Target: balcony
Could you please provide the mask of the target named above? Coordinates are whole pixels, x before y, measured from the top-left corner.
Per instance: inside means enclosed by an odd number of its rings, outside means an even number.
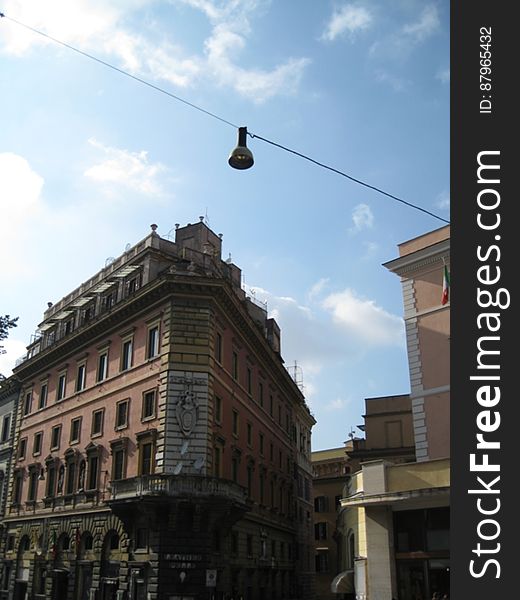
[[[109,503],[131,500],[146,497],[169,497],[183,499],[192,499],[196,500],[211,499],[215,497],[223,497],[240,504],[249,504],[246,489],[234,482],[217,478],[193,475],[185,476],[162,474],[157,474],[116,481],[112,481]]]

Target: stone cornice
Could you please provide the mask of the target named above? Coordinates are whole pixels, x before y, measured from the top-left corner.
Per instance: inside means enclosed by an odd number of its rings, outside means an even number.
[[[441,264],[445,261],[449,263],[450,249],[450,238],[404,256],[398,258],[383,264],[384,267],[400,276],[405,276],[413,272],[418,271],[427,267],[437,266]]]

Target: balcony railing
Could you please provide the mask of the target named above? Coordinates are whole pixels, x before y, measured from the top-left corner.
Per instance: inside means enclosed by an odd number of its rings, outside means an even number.
[[[247,503],[247,490],[234,482],[217,478],[193,475],[194,476],[184,476],[164,474],[157,475],[149,475],[111,482],[111,492],[110,501],[127,500],[138,497],[149,496],[193,497],[197,498],[221,496],[240,503]]]

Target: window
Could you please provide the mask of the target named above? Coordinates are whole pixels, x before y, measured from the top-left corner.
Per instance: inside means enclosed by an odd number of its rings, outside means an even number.
[[[237,457],[233,457],[231,467],[232,465],[232,480],[237,483],[238,482],[239,472],[239,460]]]
[[[97,379],[97,382],[100,382],[106,379],[108,375],[108,352],[106,351],[98,355]]]
[[[121,371],[129,370],[132,366],[133,350],[133,339],[128,339],[123,341],[122,345],[121,360]]]
[[[247,382],[246,380],[247,390],[248,394],[252,394],[252,371],[250,367],[247,367]]]
[[[237,411],[233,409],[232,416],[232,429],[233,435],[238,436],[239,430],[239,415]]]
[[[139,287],[140,280],[140,276],[139,275],[127,281],[126,285],[127,287],[127,295],[130,295],[134,293]]]
[[[65,489],[65,493],[69,495],[74,493],[76,490],[76,462],[73,457],[67,461],[67,477]]]
[[[116,430],[121,429],[128,427],[128,416],[129,400],[124,400],[116,403],[116,427],[115,425]]]
[[[65,397],[66,387],[66,372],[59,374],[56,396],[56,401],[60,401],[61,400]]]
[[[273,443],[270,443],[270,461],[273,462],[274,460],[274,448]]]
[[[26,455],[27,445],[27,438],[24,438],[20,439],[19,444],[18,459],[21,460],[25,459]]]
[[[32,400],[32,391],[27,393],[26,393],[24,402],[23,413],[24,416],[29,414],[31,412]]]
[[[91,442],[85,449],[87,457],[86,459],[86,480],[85,491],[87,492],[97,490],[99,486],[100,460],[101,446]],[[82,479],[84,480],[85,477],[83,473]]]
[[[87,490],[93,490],[97,489],[98,485],[99,456],[93,453],[88,456],[88,469]]]
[[[215,477],[220,477],[221,475],[221,449],[219,446],[215,446],[214,449],[214,458],[213,473]]]
[[[274,402],[273,397],[270,393],[269,400],[269,413],[272,418],[273,414]]]
[[[278,404],[278,423],[281,427],[282,425],[282,408],[281,404]]]
[[[259,435],[259,447],[260,455],[262,455],[263,457],[264,451],[264,436],[261,432]]]
[[[216,396],[215,399],[215,420],[217,423],[221,423],[222,417],[222,401],[220,397]]]
[[[222,337],[220,333],[216,333],[215,344],[215,358],[217,362],[222,363]]]
[[[92,437],[102,435],[103,431],[104,413],[104,409],[99,409],[92,412],[92,420],[91,435]]]
[[[316,572],[319,573],[328,572],[329,569],[328,564],[328,552],[322,551],[315,555],[315,560]]]
[[[246,544],[247,556],[252,558],[253,554],[253,536],[249,534],[248,534],[246,538]]]
[[[144,528],[137,528],[136,532],[135,541],[135,549],[144,549],[148,548],[148,529]]]
[[[79,417],[72,419],[71,423],[70,434],[70,444],[77,443],[81,440],[80,439],[81,427],[82,417]]]
[[[143,394],[142,419],[143,420],[154,418],[156,414],[156,390],[150,390]]]
[[[235,555],[238,554],[239,544],[239,533],[235,531],[233,531],[231,535],[231,553]]]
[[[265,406],[264,405],[264,386],[262,382],[259,383],[258,394],[258,399],[261,407]]]
[[[315,540],[326,540],[327,538],[327,523],[325,522],[317,522],[319,523],[315,523]]]
[[[64,329],[64,334],[67,335],[73,331],[74,325],[74,318],[70,318],[65,322]]]
[[[278,465],[280,470],[282,469],[283,455],[281,450],[279,450],[279,456]]]
[[[51,433],[51,450],[55,450],[59,449],[60,445],[61,431],[61,425],[57,425],[52,428]]]
[[[111,443],[112,465],[112,480],[120,480],[126,478],[127,451],[128,438],[121,438],[112,442]]]
[[[41,409],[45,407],[47,402],[48,390],[48,385],[49,384],[45,383],[41,385],[38,403],[38,409]]]
[[[56,466],[54,462],[48,462],[47,465],[46,489],[46,497],[54,497],[55,493],[56,473]]]
[[[43,433],[42,431],[35,433],[33,441],[33,456],[36,456],[41,454],[42,445]]]
[[[38,479],[40,472],[39,466],[33,465],[29,471],[29,486],[27,498],[27,502],[32,502],[36,501],[37,495],[38,483]]]
[[[252,446],[252,425],[251,423],[247,423],[247,442],[248,446]]]
[[[78,366],[76,381],[76,392],[82,391],[85,387],[86,379],[86,364],[84,363]]]
[[[264,504],[265,496],[265,476],[264,472],[260,472],[259,481],[259,488],[260,504]]]
[[[233,351],[232,354],[232,375],[233,379],[238,380],[238,356],[237,352]]]
[[[325,496],[317,496],[314,500],[314,508],[315,512],[320,513],[327,512],[328,510],[328,498]]]
[[[9,439],[10,435],[11,418],[11,414],[6,414],[3,418],[1,434],[0,441],[3,443],[7,441]]]
[[[248,497],[252,497],[252,486],[253,472],[253,468],[250,464],[247,467],[247,491]]]
[[[155,473],[155,463],[156,441],[157,431],[154,429],[150,429],[136,434],[138,450],[138,475],[147,475]]]
[[[156,325],[151,327],[148,331],[147,348],[147,352],[146,356],[148,360],[158,355],[159,351],[159,327],[160,326]]]
[[[145,442],[140,447],[140,475],[147,475],[153,472],[153,442]]]
[[[23,486],[23,471],[19,469],[14,472],[13,492],[12,499],[14,504],[20,504],[21,502]]]

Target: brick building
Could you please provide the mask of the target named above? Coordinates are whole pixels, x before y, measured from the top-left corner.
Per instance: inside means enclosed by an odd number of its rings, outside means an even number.
[[[16,434],[16,454],[5,521],[6,533],[2,556],[10,597],[64,600],[98,600],[219,599],[227,597],[260,600],[283,598],[313,599],[314,587],[310,441],[314,420],[299,389],[286,370],[280,352],[280,331],[275,321],[242,291],[240,268],[221,258],[221,237],[212,232],[202,221],[175,229],[175,242],[159,237],[154,224],[149,235],[54,305],[49,303],[35,340],[14,372],[21,383]]]

